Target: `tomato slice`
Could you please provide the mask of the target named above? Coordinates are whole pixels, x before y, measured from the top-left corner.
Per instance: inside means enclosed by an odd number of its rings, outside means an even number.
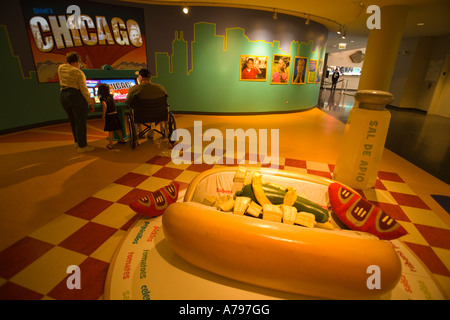
[[[407,231],[393,218],[381,209],[345,187],[338,183],[331,183],[328,188],[331,207],[341,222],[351,229],[370,233],[384,240],[390,240],[395,239],[407,234]]]
[[[146,216],[151,217],[155,217],[163,214],[166,208],[172,203],[176,202],[178,195],[179,185],[175,182],[170,184],[153,192],[151,192],[147,195],[143,197],[138,200],[134,201],[129,205],[131,209],[140,214]]]

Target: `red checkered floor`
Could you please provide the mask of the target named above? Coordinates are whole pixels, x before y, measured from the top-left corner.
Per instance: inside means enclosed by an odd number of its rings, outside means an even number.
[[[215,166],[206,164],[174,164],[169,156],[159,155],[149,160],[123,176],[104,189],[99,191],[41,228],[0,252],[0,299],[103,299],[105,279],[115,251],[126,232],[140,216],[135,214],[127,205],[133,201],[176,180],[183,191],[197,174]],[[384,210],[398,221],[409,233],[400,239],[423,263],[441,288],[450,283],[450,230],[409,187],[398,174],[390,172],[380,172],[375,188],[362,192],[358,190],[364,197]],[[279,170],[298,171],[330,178],[335,165],[281,157]],[[82,270],[81,279],[81,290],[68,290],[66,282],[68,277],[67,266],[76,265]]]

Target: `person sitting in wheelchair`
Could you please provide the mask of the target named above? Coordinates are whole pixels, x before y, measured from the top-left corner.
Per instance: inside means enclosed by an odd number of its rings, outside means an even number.
[[[154,129],[154,124],[160,122],[162,127],[163,122],[167,121],[168,114],[167,101],[167,93],[164,87],[158,84],[151,82],[151,72],[147,69],[143,68],[136,72],[138,84],[130,88],[126,98],[126,102],[134,111],[134,120],[136,124],[138,132],[142,133],[142,128],[141,124],[143,124],[147,127]],[[149,137],[152,138],[153,134],[153,129],[148,132]]]

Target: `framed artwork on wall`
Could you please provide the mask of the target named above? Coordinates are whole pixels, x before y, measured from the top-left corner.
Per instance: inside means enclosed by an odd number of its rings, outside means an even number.
[[[289,55],[285,55],[275,54],[273,56],[272,66],[271,79],[271,84],[288,84],[289,80],[289,74],[291,58]]]
[[[306,72],[308,58],[304,57],[296,56],[294,59],[294,64],[292,80],[292,84],[305,84]]]
[[[268,56],[240,55],[240,69],[239,76],[241,81],[267,81],[267,70]]]
[[[309,65],[308,74],[307,83],[315,83],[316,78],[315,80],[317,69],[317,60],[315,60],[311,59]]]

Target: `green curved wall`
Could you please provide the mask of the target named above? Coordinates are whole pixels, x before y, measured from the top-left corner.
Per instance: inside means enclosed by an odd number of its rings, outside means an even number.
[[[318,102],[320,83],[291,84],[291,78],[288,85],[270,84],[271,66],[274,54],[290,55],[293,62],[296,55],[318,60],[324,58],[328,31],[324,26],[312,21],[307,27],[302,18],[279,14],[276,22],[270,12],[246,9],[211,7],[196,7],[188,17],[180,16],[179,7],[141,4],[128,4],[141,7],[144,12],[148,67],[154,76],[151,81],[164,85],[168,92],[171,111],[182,113],[216,113],[220,114],[253,113],[271,113],[297,111],[314,107]],[[0,66],[3,76],[0,81],[3,101],[0,111],[0,134],[51,123],[67,121],[67,116],[59,103],[59,83],[39,83],[30,54],[29,45],[22,17],[20,2],[15,2],[7,16],[1,12],[0,33]],[[239,81],[240,55],[268,56],[267,81]],[[12,45],[11,32],[15,32]],[[294,69],[291,65],[290,78]],[[120,1],[115,4],[126,5]]]
[[[173,111],[184,112],[217,113],[246,113],[283,112],[310,108],[316,105],[320,88],[320,83],[307,83],[299,85],[291,85],[293,66],[291,66],[289,84],[270,84],[270,67],[268,67],[267,81],[239,81],[239,63],[241,55],[256,55],[269,57],[268,66],[272,65],[273,54],[284,54],[291,55],[291,62],[297,56],[307,57],[311,59],[323,59],[325,52],[325,48],[313,48],[313,41],[305,42],[292,41],[289,52],[283,51],[280,47],[278,41],[269,42],[263,41],[251,41],[245,34],[245,30],[238,28],[228,28],[224,36],[216,34],[215,24],[209,23],[198,23],[194,25],[194,39],[192,43],[192,69],[188,68],[188,44],[179,33],[173,41],[173,53],[156,53],[155,63],[156,67],[156,74],[151,81],[164,85],[169,94],[169,102]]]

